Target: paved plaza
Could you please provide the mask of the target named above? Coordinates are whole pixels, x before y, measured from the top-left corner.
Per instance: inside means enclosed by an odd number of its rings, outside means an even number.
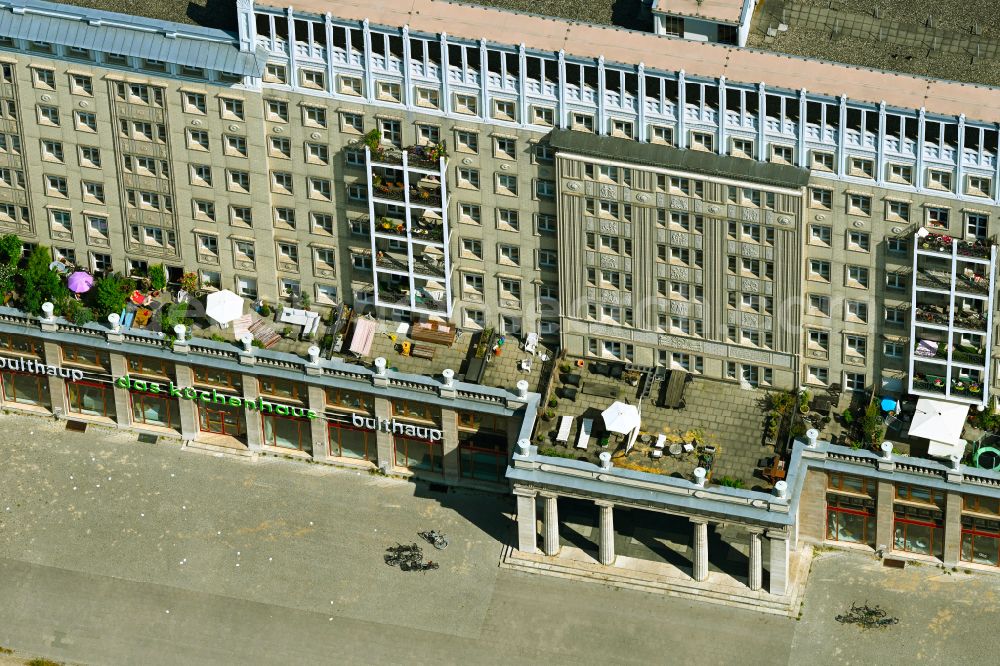
[[[1000,620],[1000,577],[946,573],[931,567],[883,570],[870,555],[823,553],[815,559],[800,621],[715,605],[498,568],[503,543],[509,539],[511,502],[505,497],[467,492],[435,493],[426,486],[351,471],[268,458],[253,461],[184,451],[173,445],[138,444],[134,435],[97,429],[72,434],[51,420],[3,415],[0,474],[0,645],[24,654],[83,664],[474,664],[545,663],[549,664],[666,663],[718,664],[995,663],[993,629]],[[405,574],[381,562],[384,547],[429,528],[442,529],[452,540],[442,553],[428,548],[442,569],[424,574]],[[901,619],[897,627],[877,634],[839,625],[832,618],[856,600],[881,604]],[[629,536],[653,549],[688,547],[679,532],[637,524]]]
[[[763,429],[767,392],[762,390],[745,390],[734,384],[694,377],[684,388],[684,409],[666,409],[655,406],[649,397],[641,403],[642,432],[654,438],[661,433],[683,438],[690,434],[697,434],[702,444],[717,447],[711,476],[717,481],[725,476],[743,481],[746,488],[768,489],[771,485],[754,473],[758,462],[763,458],[774,455],[774,448],[763,446]],[[574,447],[581,419],[577,417],[570,435],[568,446],[557,446],[554,441],[560,416],[570,416],[594,419],[597,426],[601,424],[600,414],[616,399],[591,395],[580,391],[574,400],[560,399],[554,411],[557,416],[550,421],[540,421],[538,431],[544,438],[539,447],[553,447],[575,457],[583,457],[596,463],[600,450],[597,438],[593,438],[586,453]],[[628,463],[664,473],[693,479],[693,470],[700,462],[697,454],[674,457],[667,455],[657,461],[650,457],[651,446],[640,441],[627,458]],[[595,376],[587,370],[573,367],[573,372],[581,375],[584,384],[606,385],[620,390],[619,400],[637,405],[638,389],[621,382]],[[654,398],[659,386],[652,390]],[[564,395],[560,389],[556,395]]]

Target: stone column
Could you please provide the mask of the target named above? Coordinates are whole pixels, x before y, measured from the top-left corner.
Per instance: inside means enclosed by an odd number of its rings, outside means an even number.
[[[319,461],[326,461],[329,457],[329,440],[327,423],[323,416],[326,404],[326,396],[324,388],[320,386],[308,385],[308,408],[318,414],[317,418],[310,419],[311,441],[311,451],[313,459]]]
[[[395,468],[393,436],[391,433],[384,432],[379,428],[376,432],[377,460],[378,468],[390,473]],[[379,424],[382,420],[391,420],[391,408],[389,400],[384,398],[375,398],[374,403],[375,417]]]
[[[599,511],[599,560],[602,565],[612,565],[616,559],[614,539],[615,535],[614,529],[613,510],[614,504],[601,501],[596,501]]]
[[[558,554],[560,548],[559,539],[559,529],[557,495],[549,493],[540,493],[544,500],[544,518],[543,522],[544,536],[544,551],[546,555],[551,556]]]
[[[246,420],[246,434],[248,449],[257,452],[262,451],[264,442],[262,427],[262,415],[256,410],[243,409]],[[241,378],[244,400],[255,401],[260,395],[257,375],[243,374]]]
[[[66,384],[66,380],[61,377],[49,375],[48,380],[52,409],[54,414],[62,414],[64,417],[69,415],[68,404],[69,406]],[[44,362],[49,365],[62,366],[62,356],[61,349],[58,343],[47,341],[43,343],[44,347]]]
[[[515,486],[514,493],[517,498],[518,550],[525,553],[537,553],[536,491]]]
[[[196,439],[200,430],[198,421],[197,402],[190,400],[171,398],[176,401],[179,412],[182,440],[188,442]],[[190,365],[176,363],[175,367],[176,387],[188,387],[193,386],[193,371]]]
[[[769,558],[770,564],[769,571],[770,575],[768,593],[784,595],[787,591],[789,555],[789,542],[786,534],[769,532],[767,536],[769,543]]]
[[[888,551],[893,547],[893,504],[895,491],[893,484],[889,481],[878,480],[877,484],[876,525],[875,545],[877,549],[884,548]]]
[[[961,512],[963,503],[961,493],[950,491],[946,495],[946,501],[944,515],[944,534],[943,563],[949,567],[957,566],[960,560],[961,546]]]
[[[706,520],[692,517],[691,522],[693,526],[693,546],[692,569],[692,576],[695,581],[705,581],[708,576],[708,524]]]
[[[757,528],[749,528],[749,563],[748,584],[751,590],[756,591],[760,590],[762,586],[762,547],[761,540],[762,530]]]
[[[458,414],[454,409],[441,408],[442,456],[444,480],[449,486],[458,483],[460,476],[460,464],[458,446]]]
[[[127,427],[132,424],[131,401],[128,389],[114,386],[113,391],[115,407],[116,421],[119,427]],[[128,368],[125,356],[119,353],[110,352],[111,376],[116,379],[128,375]]]

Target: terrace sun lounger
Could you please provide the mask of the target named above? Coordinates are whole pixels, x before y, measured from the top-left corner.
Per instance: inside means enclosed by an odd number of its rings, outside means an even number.
[[[657,438],[656,443],[655,441],[654,447],[661,450],[665,447],[666,439],[667,439],[665,434],[660,434]]]
[[[568,442],[573,421],[573,417],[569,416],[561,416],[560,422],[555,442],[564,443]]]
[[[577,441],[576,448],[586,450],[588,447],[591,436],[594,421],[591,419],[583,419]]]

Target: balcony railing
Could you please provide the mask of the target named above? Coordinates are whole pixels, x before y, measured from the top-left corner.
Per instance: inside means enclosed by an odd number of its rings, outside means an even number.
[[[956,349],[951,349],[951,358],[953,362],[979,366],[984,366],[986,359],[985,354],[980,351],[970,351],[966,349]],[[927,346],[918,343],[914,345],[914,353],[917,358],[931,358],[943,360],[947,360],[948,356],[948,350],[947,346],[939,346],[931,352]]]
[[[956,327],[980,331],[986,330],[987,321],[985,316],[978,313],[963,313],[954,314],[953,325]],[[948,326],[949,322],[949,318],[948,313],[919,307],[914,310],[917,321],[942,326]]]
[[[953,284],[950,280],[949,275],[941,273],[926,271],[918,271],[916,278],[916,283],[918,287],[948,291],[955,290],[981,295],[989,295],[988,281],[985,276],[973,273],[969,275],[957,275]]]

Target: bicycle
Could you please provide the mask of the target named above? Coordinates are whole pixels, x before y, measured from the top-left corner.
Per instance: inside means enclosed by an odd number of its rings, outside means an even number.
[[[418,533],[420,537],[421,537],[433,545],[436,549],[443,550],[449,545],[449,541],[445,535],[435,530],[427,531]]]

